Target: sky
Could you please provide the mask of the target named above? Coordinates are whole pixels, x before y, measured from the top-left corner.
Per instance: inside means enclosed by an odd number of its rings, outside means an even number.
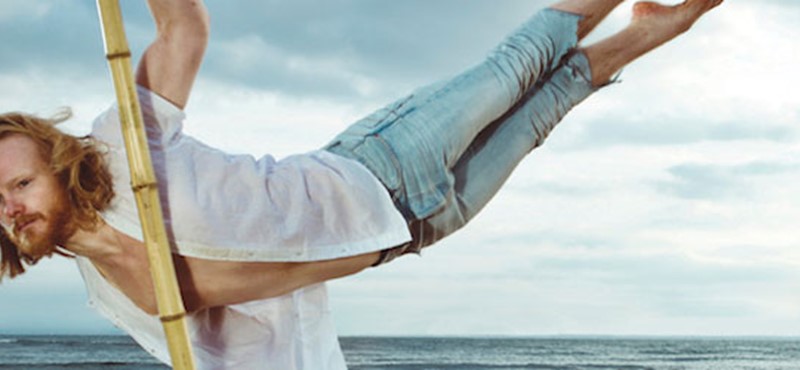
[[[329,283],[333,315],[340,335],[749,335],[794,336],[800,334],[800,202],[800,124],[800,96],[790,89],[799,85],[800,2],[793,0],[730,0],[696,24],[690,33],[633,63],[621,74],[621,82],[604,88],[570,113],[543,145],[528,156],[494,200],[463,230],[416,256],[403,257],[387,265]],[[233,0],[207,2],[212,18],[212,40],[187,110],[186,132],[211,145],[231,152],[280,157],[317,149],[352,122],[420,86],[451,76],[479,61],[492,46],[548,1],[526,0]],[[113,90],[105,62],[94,2],[74,0],[3,0],[0,9],[0,111],[21,110],[46,115],[71,106],[75,117],[63,127],[71,133],[88,134],[92,118],[112,104]],[[72,261],[55,257],[40,263],[23,276],[0,284],[0,333],[75,334],[120,333],[88,307],[80,274]],[[135,58],[153,38],[154,30],[144,1],[123,1],[127,32]],[[632,1],[625,1],[584,43],[589,44],[619,31],[629,20]]]

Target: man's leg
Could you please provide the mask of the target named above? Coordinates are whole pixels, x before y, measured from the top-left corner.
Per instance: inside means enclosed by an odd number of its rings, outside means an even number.
[[[578,39],[581,40],[591,32],[615,7],[625,0],[563,0],[551,6],[549,8],[580,15],[582,16],[577,33]]]
[[[444,204],[444,192],[450,186],[449,171],[478,133],[516,104],[542,77],[550,74],[559,64],[565,54],[576,47],[580,15],[552,9],[546,9],[537,13],[496,47],[483,62],[447,81],[417,90],[412,94],[356,123],[334,139],[326,148],[332,152],[359,160],[368,167],[397,198],[403,212],[410,218],[424,218]]]
[[[453,185],[447,195],[447,204],[435,213],[421,220],[413,220],[409,225],[413,238],[411,243],[383,253],[382,264],[402,254],[416,253],[424,247],[432,244],[462,227],[482,209],[504,184],[515,168],[530,151],[541,144],[566,113],[598,89],[592,83],[591,73],[587,58],[583,53],[575,52],[565,60],[564,64],[552,74],[547,81],[533,89],[514,107],[480,133],[451,170]]]
[[[561,58],[566,54],[565,46],[575,45],[587,35],[617,6],[625,0],[561,0],[541,11],[525,23],[513,34],[497,47],[486,60],[495,64],[497,68],[494,72],[500,76],[506,77],[507,81],[517,81],[514,91],[518,94],[523,94],[544,75],[548,74],[561,62]],[[577,29],[564,33],[564,26],[558,22],[558,18],[547,12],[554,10],[563,13],[570,14],[577,17]],[[515,101],[522,96],[517,94]]]
[[[449,193],[447,206],[429,217],[411,223],[411,230],[415,237],[415,243],[384,253],[383,263],[403,253],[418,252],[423,246],[431,244],[461,227],[483,208],[499,189],[526,154],[542,143],[549,133],[567,112],[599,87],[606,84],[614,73],[639,56],[684,32],[705,12],[720,4],[722,0],[689,0],[682,5],[669,7],[647,2],[636,4],[634,19],[629,27],[608,39],[575,52],[565,62],[544,84],[531,90],[515,107],[480,133],[451,170],[454,180],[453,187]]]
[[[583,49],[590,62],[592,69],[593,82],[597,85],[605,83],[618,71],[624,66],[641,56],[687,31],[704,13],[721,4],[724,0],[687,0],[681,4],[673,6],[667,6],[652,2],[644,1],[635,4],[633,19],[627,28],[613,36]]]
[[[402,168],[400,178],[403,186],[398,203],[409,206],[403,211],[410,217],[422,219],[444,206],[447,189],[453,185],[450,170],[479,133],[510,109],[546,76],[561,64],[564,56],[576,47],[580,33],[587,33],[622,0],[566,0],[538,13],[494,49],[483,63],[444,84],[418,91],[399,109],[391,112],[390,118],[379,123],[372,135],[391,151],[392,160]],[[583,18],[590,18],[591,22],[583,22]]]

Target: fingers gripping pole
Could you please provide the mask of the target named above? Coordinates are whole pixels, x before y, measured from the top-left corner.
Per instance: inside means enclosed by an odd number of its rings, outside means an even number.
[[[163,216],[159,200],[157,182],[151,161],[130,60],[130,53],[124,31],[118,0],[97,0],[97,4],[102,26],[106,53],[114,81],[125,143],[131,174],[132,186],[136,199],[156,293],[159,313],[165,332],[174,369],[185,370],[195,369],[185,318],[185,309],[182,301],[163,220]]]

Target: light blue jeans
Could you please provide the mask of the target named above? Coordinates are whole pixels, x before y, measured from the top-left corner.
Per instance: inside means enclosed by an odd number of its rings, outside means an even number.
[[[546,8],[532,17],[491,52],[483,62],[449,80],[422,88],[355,123],[329,143],[325,149],[336,154],[357,160],[370,169],[389,191],[398,209],[407,219],[413,240],[407,244],[384,250],[378,264],[384,263],[402,254],[416,253],[465,225],[496,193],[517,165],[531,150],[540,145],[549,133],[568,111],[597,89],[592,86],[588,61],[584,55],[576,50],[579,16]]]

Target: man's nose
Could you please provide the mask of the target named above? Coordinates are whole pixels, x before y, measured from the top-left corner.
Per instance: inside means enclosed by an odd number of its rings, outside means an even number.
[[[6,199],[3,205],[2,214],[5,218],[12,219],[16,217],[24,211],[24,207],[22,203],[14,199]]]

